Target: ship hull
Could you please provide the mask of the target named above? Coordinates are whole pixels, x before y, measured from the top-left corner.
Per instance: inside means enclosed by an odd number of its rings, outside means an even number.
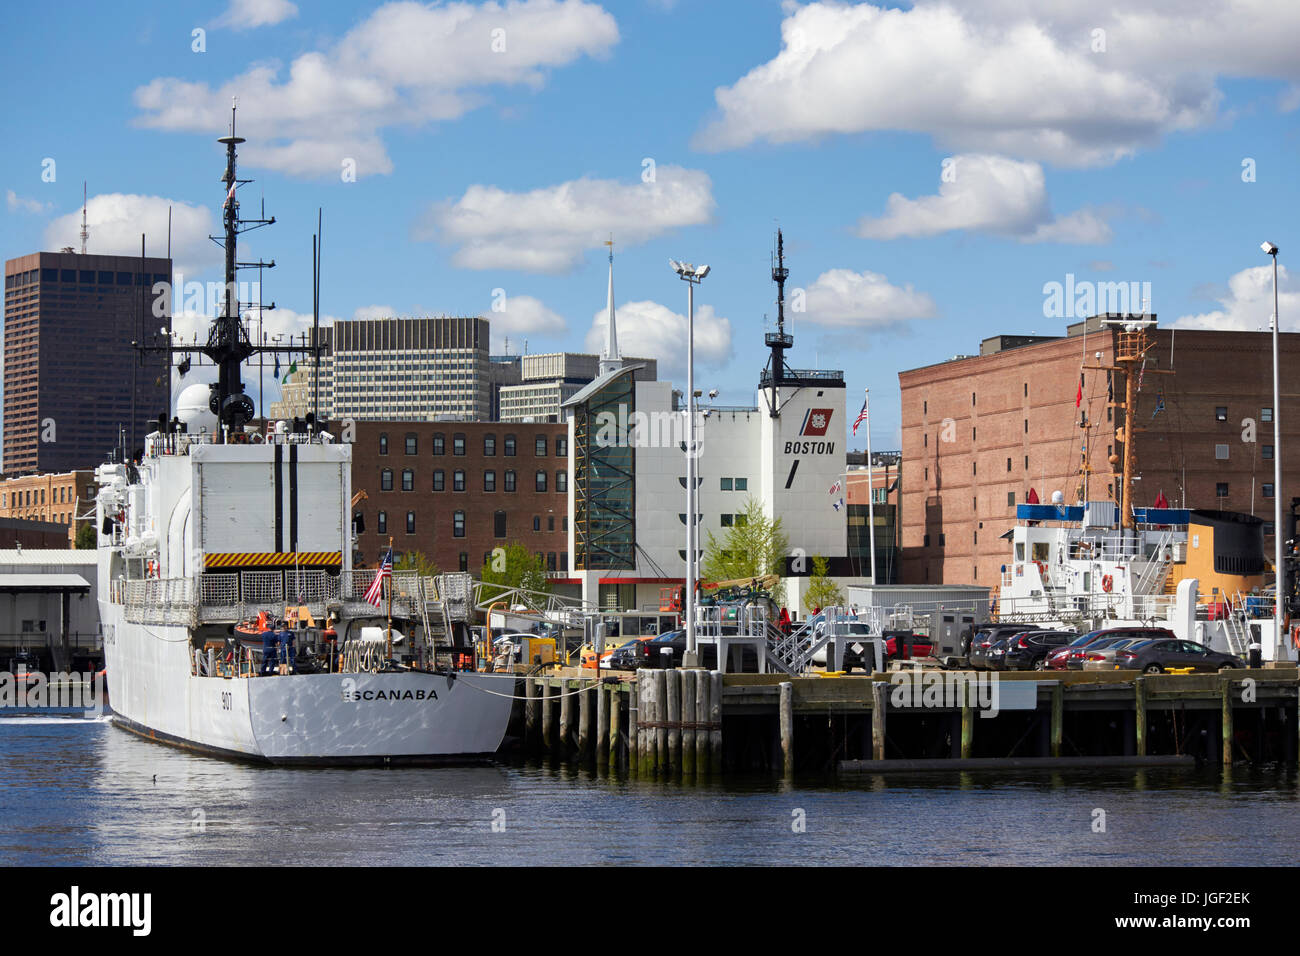
[[[484,758],[494,753],[505,739],[515,686],[513,676],[470,673],[436,674],[413,671],[230,678],[194,676],[191,671],[188,627],[126,623],[118,605],[107,604],[104,609],[107,680],[115,724],[149,739],[224,758],[283,764],[343,765],[406,762],[431,763]]]

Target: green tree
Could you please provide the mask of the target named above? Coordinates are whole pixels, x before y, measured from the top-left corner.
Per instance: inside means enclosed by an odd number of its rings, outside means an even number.
[[[441,573],[435,563],[422,552],[418,551],[408,551],[394,563],[394,571],[417,571],[421,576],[428,577],[437,575]]]
[[[784,576],[786,559],[789,555],[789,541],[780,518],[768,519],[758,498],[749,496],[741,512],[736,515],[732,526],[727,528],[720,539],[708,531],[700,567],[700,578],[710,582],[737,579],[754,578],[770,575]],[[779,603],[784,604],[784,585],[779,583],[772,597]]]
[[[550,594],[552,585],[542,556],[529,551],[527,547],[519,543],[513,543],[503,548],[497,547],[483,566],[480,578],[483,583],[499,585],[502,589],[521,588]]]
[[[845,598],[841,589],[828,575],[828,559],[816,555],[813,559],[813,572],[809,580],[809,585],[803,599],[804,612],[811,614],[813,609],[845,604]]]
[[[78,527],[75,536],[75,549],[93,549],[97,547],[97,538],[96,529],[93,522],[87,522]]]

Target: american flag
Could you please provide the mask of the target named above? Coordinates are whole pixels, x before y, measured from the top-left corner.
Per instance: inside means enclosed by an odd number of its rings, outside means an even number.
[[[377,607],[382,605],[383,583],[386,578],[391,577],[392,567],[392,555],[390,547],[373,582],[365,594],[364,599],[369,603]]]
[[[864,398],[864,404],[852,427],[852,434],[856,435],[859,424],[867,418],[867,400]]]

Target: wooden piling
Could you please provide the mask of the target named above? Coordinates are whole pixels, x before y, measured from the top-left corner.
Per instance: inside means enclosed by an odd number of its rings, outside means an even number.
[[[1222,762],[1225,767],[1231,767],[1233,760],[1233,723],[1232,700],[1232,678],[1223,678],[1221,690],[1222,732]]]
[[[535,750],[539,742],[538,737],[540,729],[540,710],[539,691],[536,678],[529,677],[524,680],[526,701],[525,708],[525,746],[530,750]]]
[[[569,691],[567,678],[559,681],[560,699],[559,741],[556,749],[558,754],[563,757],[567,757],[572,746],[573,718],[572,697]]]
[[[874,680],[871,686],[872,706],[871,720],[872,730],[872,747],[873,759],[880,760],[886,759],[886,714],[889,686],[887,682]]]
[[[710,766],[712,774],[720,774],[723,770],[723,746],[722,723],[723,689],[723,676],[720,670],[710,673],[709,710]]]
[[[667,724],[667,701],[668,673],[665,669],[654,670],[654,684],[655,736],[656,770],[660,773],[668,773],[670,760]]]
[[[1147,755],[1147,718],[1146,695],[1146,677],[1137,677],[1134,682],[1135,704],[1135,734],[1136,756],[1143,757]]]
[[[969,699],[964,696],[961,709],[961,759],[970,759],[973,755],[973,731],[975,715],[975,710],[971,705]]]
[[[787,779],[792,777],[794,772],[794,736],[793,713],[793,684],[789,681],[779,683],[779,715],[780,741],[782,757],[783,774]]]
[[[554,749],[553,694],[553,686],[550,678],[541,678],[541,720],[543,749],[551,753]]]
[[[1061,755],[1063,736],[1063,714],[1064,694],[1063,685],[1059,682],[1052,688],[1051,715],[1051,756],[1058,759]]]
[[[674,774],[680,773],[682,761],[682,698],[681,685],[682,671],[675,669],[665,671],[666,695],[668,718],[667,738],[668,752],[668,769]]]
[[[619,764],[619,749],[621,725],[622,696],[621,685],[615,684],[609,687],[608,738],[606,744],[608,765],[611,770],[617,771]]]
[[[698,671],[695,684],[695,704],[696,720],[701,726],[695,737],[696,759],[696,773],[700,776],[707,776],[711,771],[710,760],[711,751],[709,726],[710,721],[711,679],[708,671]],[[1299,736],[1296,742],[1300,742]]]
[[[594,737],[595,760],[598,768],[604,768],[608,763],[609,713],[610,689],[599,683],[594,689],[596,704],[596,731]]]
[[[590,747],[591,743],[590,728],[592,720],[592,690],[589,686],[578,690],[577,697],[579,709],[577,733],[578,757],[584,762],[589,759],[591,752]]]
[[[681,710],[683,726],[681,734],[681,768],[684,781],[692,779],[696,772],[696,733],[695,724],[697,720],[696,689],[698,670],[683,670],[681,674]]]
[[[642,671],[636,678],[637,714],[637,744],[639,771],[649,774],[653,772],[650,762],[650,749],[648,724],[652,719],[650,703],[651,681],[646,671]]]

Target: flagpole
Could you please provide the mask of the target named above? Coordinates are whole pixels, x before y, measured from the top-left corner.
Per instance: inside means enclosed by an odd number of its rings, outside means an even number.
[[[871,579],[873,587],[877,582],[877,572],[875,538],[874,509],[874,464],[872,459],[871,440],[871,428],[869,410],[869,388],[865,388],[864,393],[864,408],[866,429],[867,461],[869,480],[868,508],[869,514],[869,541],[871,565]]]
[[[392,601],[393,579],[391,572],[391,554],[393,539],[390,535],[388,560],[389,561],[390,573],[388,577],[387,620],[387,645],[388,659],[392,661]]]

